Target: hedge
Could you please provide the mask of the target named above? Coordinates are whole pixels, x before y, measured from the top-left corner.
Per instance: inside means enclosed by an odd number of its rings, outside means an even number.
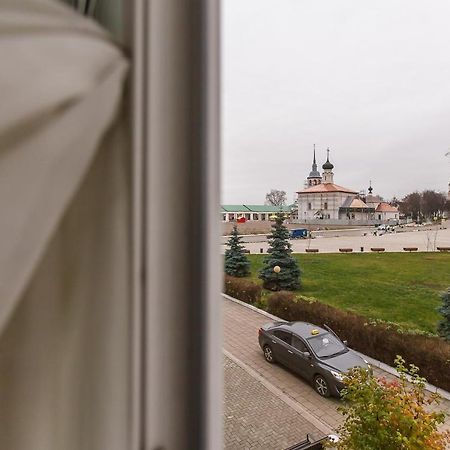
[[[246,303],[253,304],[257,302],[261,299],[261,295],[262,289],[259,285],[251,281],[244,279],[225,275],[224,282],[224,289],[226,294],[238,299]]]
[[[269,296],[267,303],[267,310],[272,314],[289,321],[306,321],[320,326],[325,324],[332,328],[343,340],[347,340],[350,347],[392,366],[396,356],[401,355],[408,364],[414,364],[420,368],[420,373],[431,383],[445,390],[450,391],[450,343],[439,337],[404,332],[393,324],[373,321],[369,321],[363,317],[319,302],[309,301],[297,297],[292,292],[280,291]]]

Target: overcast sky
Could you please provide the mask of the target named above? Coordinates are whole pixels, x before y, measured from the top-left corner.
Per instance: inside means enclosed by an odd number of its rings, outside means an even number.
[[[450,176],[450,160],[443,155],[450,150],[450,0],[382,0],[223,0],[222,83],[223,154],[222,159],[222,203],[262,204],[268,191],[272,188],[286,190],[289,202],[293,199],[294,192],[303,187],[305,179],[311,169],[312,149],[315,143],[320,170],[326,158],[326,148],[330,147],[336,183],[356,190],[367,189],[370,179],[376,193],[388,199],[395,195],[400,197],[414,190],[432,189],[446,191]]]

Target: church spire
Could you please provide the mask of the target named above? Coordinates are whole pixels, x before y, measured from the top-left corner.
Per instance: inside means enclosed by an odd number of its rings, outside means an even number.
[[[315,148],[315,143],[313,146],[313,158],[312,169],[307,179],[307,186],[311,186],[322,183],[321,182],[322,178],[319,171],[317,169],[316,157]]]
[[[317,170],[316,155],[315,148],[315,144],[313,144],[313,156],[312,173],[318,172]]]
[[[370,196],[371,195],[373,191],[373,189],[371,185],[371,180],[369,180],[369,186],[368,191]]]

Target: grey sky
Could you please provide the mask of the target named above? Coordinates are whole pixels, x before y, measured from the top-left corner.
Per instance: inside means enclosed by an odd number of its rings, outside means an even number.
[[[223,112],[222,203],[264,203],[266,193],[272,188],[287,190],[289,202],[293,199],[293,193],[301,187],[311,168],[312,148],[315,142],[320,167],[326,159],[326,147],[330,147],[336,183],[357,190],[367,188],[370,178],[376,193],[388,198],[427,188],[445,191],[450,180],[450,161],[444,157],[450,146],[450,2],[446,0],[421,1],[411,0],[223,0],[223,42],[222,57]]]

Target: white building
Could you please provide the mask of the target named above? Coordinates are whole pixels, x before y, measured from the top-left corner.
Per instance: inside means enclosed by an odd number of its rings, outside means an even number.
[[[268,221],[272,219],[270,218],[280,212],[282,212],[290,216],[292,213],[294,205],[284,206],[258,205],[252,205],[243,204],[239,205],[222,205],[221,212],[221,217],[223,222],[233,222],[239,219],[243,218],[247,221]]]
[[[327,156],[327,160],[322,167],[323,171],[322,176],[317,169],[316,157],[314,148],[312,169],[306,180],[305,188],[297,192],[298,198],[298,222],[303,223],[345,223],[361,224],[384,223],[398,221],[399,215],[398,209],[382,201],[380,197],[372,195],[372,186],[369,187],[369,194],[365,199],[360,197],[357,190],[344,187],[334,183],[333,165],[329,159],[329,149]]]

